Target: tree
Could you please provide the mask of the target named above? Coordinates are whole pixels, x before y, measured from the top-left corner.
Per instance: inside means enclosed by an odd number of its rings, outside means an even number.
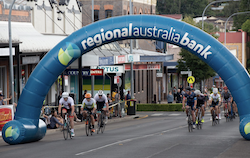
[[[177,61],[178,63],[178,72],[182,71],[186,71],[189,70],[193,72],[192,75],[196,78],[197,82],[200,82],[202,80],[207,79],[215,75],[215,73],[213,69],[204,62],[198,57],[187,50],[185,49],[181,49],[181,51],[179,54],[181,58]],[[197,26],[197,25],[199,26],[201,24],[196,24],[191,17],[187,17],[182,20],[192,25]],[[210,30],[205,30],[208,31]]]
[[[204,8],[205,8],[208,3],[208,0],[157,0],[157,6],[156,4],[157,12],[160,14],[181,14],[185,16],[191,15],[192,16],[201,16]]]
[[[241,28],[243,23],[248,19],[250,19],[250,14],[241,14],[243,15],[238,15],[233,17],[234,21],[234,26],[236,29],[237,30]],[[250,9],[250,0],[242,0],[238,3],[240,3],[239,8],[237,11],[238,12],[242,12],[249,11]]]

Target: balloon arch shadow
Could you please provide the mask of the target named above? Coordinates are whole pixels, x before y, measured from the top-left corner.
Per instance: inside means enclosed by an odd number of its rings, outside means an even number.
[[[146,39],[157,40],[177,45],[189,51],[197,56],[215,70],[225,82],[232,94],[237,104],[240,117],[240,122],[239,129],[241,134],[245,139],[250,140],[250,78],[246,70],[236,58],[231,54],[227,48],[210,35],[201,30],[186,23],[172,19],[159,16],[145,15],[134,15],[132,16],[124,16],[111,18],[99,21],[82,28],[69,36],[53,48],[39,63],[31,75],[22,93],[18,103],[15,119],[7,123],[3,128],[2,134],[4,141],[10,144],[16,144],[37,141],[43,138],[46,133],[46,126],[43,122],[39,120],[40,113],[43,101],[50,88],[57,78],[71,63],[82,55],[101,45],[116,41],[130,39]]]

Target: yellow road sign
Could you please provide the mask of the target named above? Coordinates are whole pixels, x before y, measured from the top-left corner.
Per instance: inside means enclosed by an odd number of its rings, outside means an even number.
[[[189,76],[187,79],[187,82],[191,84],[195,82],[195,78],[193,76]]]

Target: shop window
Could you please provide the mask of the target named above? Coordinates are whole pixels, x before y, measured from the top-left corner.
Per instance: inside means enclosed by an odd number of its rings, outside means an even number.
[[[112,13],[113,15],[113,10],[105,10],[105,18],[109,18],[113,16]]]
[[[99,19],[99,10],[94,10],[94,21],[98,21]]]

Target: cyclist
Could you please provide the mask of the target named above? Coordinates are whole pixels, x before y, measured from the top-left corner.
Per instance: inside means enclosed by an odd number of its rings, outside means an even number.
[[[201,122],[204,123],[204,117],[206,105],[206,96],[199,91],[201,90],[195,90],[194,94],[195,93],[197,97],[197,107],[200,107],[201,107],[202,113],[202,118]],[[198,124],[198,118],[197,120],[198,114],[198,108],[197,108],[196,113],[196,124]]]
[[[186,114],[188,117],[188,108],[192,107],[191,108],[192,112],[193,123],[193,127],[195,130],[195,116],[194,111],[196,108],[197,103],[197,99],[195,93],[192,92],[190,87],[187,87],[186,89],[186,93],[184,95],[182,103],[182,107],[184,110],[185,100],[186,102]]]
[[[233,103],[233,98],[230,92],[229,92],[227,87],[226,86],[223,88],[224,90],[221,95],[223,102],[223,107],[225,112],[225,103],[227,103],[227,107],[229,112],[229,115],[231,115],[231,104],[233,107],[232,101]]]
[[[100,91],[99,89],[98,93],[94,96],[95,102],[96,100],[97,109],[98,121],[101,113],[101,109],[105,111],[106,117],[105,125],[107,123],[107,119],[109,107],[108,100],[106,96],[101,89]]]
[[[62,105],[64,105],[63,109],[66,109],[68,114],[69,114],[70,121],[71,131],[71,136],[73,137],[75,136],[74,129],[74,109],[75,111],[74,105],[74,101],[72,97],[70,97],[68,92],[64,92],[62,93],[62,97],[59,101],[59,108],[58,106],[59,115],[61,115],[62,107]]]
[[[220,119],[218,117],[219,111],[219,107],[217,106],[219,106],[221,102],[221,98],[219,94],[218,95],[218,90],[217,88],[213,88],[213,92],[210,96],[209,100],[211,105],[210,106],[211,116],[212,114],[212,110],[215,110],[216,115],[216,119]]]
[[[85,94],[85,98],[82,102],[81,113],[82,113],[84,118],[88,117],[87,116],[87,111],[93,112],[92,113],[91,117],[92,127],[92,132],[95,132],[94,125],[95,124],[94,113],[96,109],[96,103],[95,99],[91,98],[91,94],[89,93],[87,93]]]

